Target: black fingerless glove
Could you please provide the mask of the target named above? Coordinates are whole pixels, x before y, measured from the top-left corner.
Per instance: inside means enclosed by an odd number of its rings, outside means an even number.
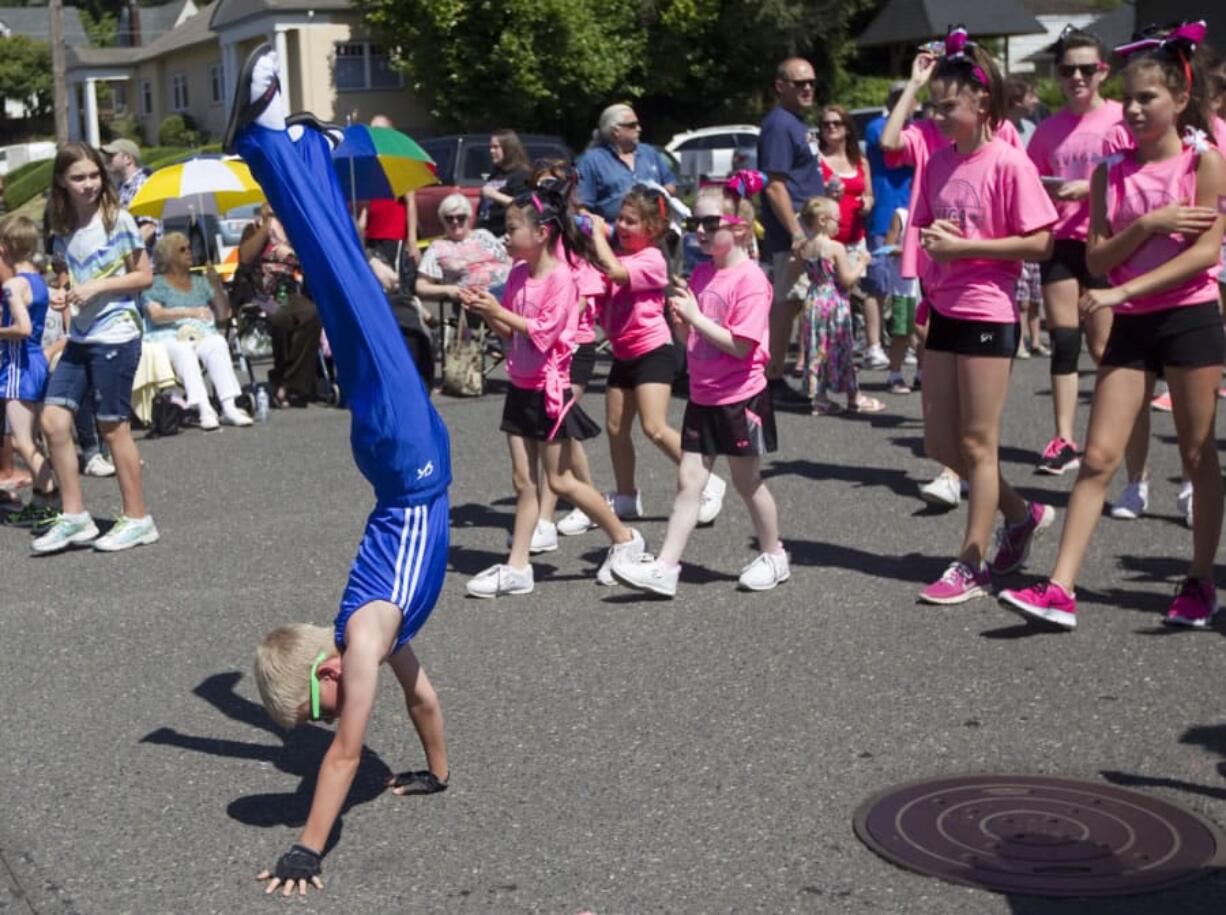
[[[274,872],[275,877],[285,882],[311,879],[320,875],[322,858],[320,854],[301,844],[295,843],[288,852],[284,854],[278,859]]]

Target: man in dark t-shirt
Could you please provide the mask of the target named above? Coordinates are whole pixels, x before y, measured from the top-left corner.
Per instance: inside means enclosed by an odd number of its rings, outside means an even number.
[[[786,401],[800,398],[783,380],[784,366],[795,317],[798,311],[797,303],[788,300],[787,274],[794,247],[806,238],[797,217],[804,203],[824,190],[816,133],[804,118],[814,105],[816,80],[813,66],[804,58],[788,58],[778,66],[774,85],[779,102],[761,124],[758,148],[758,168],[767,175],[767,184],[762,194],[760,210],[765,232],[762,254],[764,264],[771,273],[774,285],[770,332],[771,357],[767,373],[775,399]]]

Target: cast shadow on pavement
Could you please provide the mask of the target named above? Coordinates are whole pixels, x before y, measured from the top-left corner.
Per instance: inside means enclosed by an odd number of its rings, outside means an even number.
[[[453,529],[472,528],[480,528],[509,529],[514,522],[514,511],[506,512],[493,510],[489,503],[471,502],[461,505],[452,506],[450,513],[450,525]]]
[[[917,483],[902,469],[876,467],[863,465],[853,466],[814,461],[806,459],[775,460],[761,470],[763,478],[768,479],[778,476],[793,475],[816,481],[839,481],[852,483],[862,487],[883,487],[901,496],[916,497]]]
[[[1226,724],[1220,725],[1198,725],[1188,728],[1178,741],[1182,744],[1201,747],[1210,753],[1222,757],[1216,768],[1224,781],[1219,785],[1204,785],[1164,776],[1149,776],[1103,769],[1100,774],[1110,783],[1126,787],[1162,787],[1197,795],[1220,801],[1226,801]]]
[[[930,556],[913,552],[899,556],[886,555],[841,544],[787,537],[785,542],[793,566],[837,567],[857,572],[876,578],[886,578],[915,584],[918,588],[937,578],[949,563],[948,556]]]
[[[230,720],[246,724],[272,738],[274,742],[249,742],[187,735],[168,727],[159,728],[141,739],[141,743],[169,746],[219,757],[273,764],[280,771],[301,779],[295,791],[287,793],[252,794],[232,800],[227,808],[228,815],[247,826],[266,827],[278,826],[295,827],[305,824],[313,795],[320,762],[333,737],[332,732],[324,727],[307,723],[285,734],[281,731],[260,705],[237,694],[234,687],[243,678],[241,673],[234,671],[211,675],[192,691]],[[356,777],[341,812],[342,816],[353,806],[371,801],[386,790],[386,781],[393,773],[375,752],[364,746]],[[344,820],[339,818],[325,848],[325,855],[340,838]]]

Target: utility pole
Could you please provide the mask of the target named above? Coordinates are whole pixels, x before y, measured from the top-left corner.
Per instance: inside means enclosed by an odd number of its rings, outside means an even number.
[[[53,79],[53,104],[56,144],[64,144],[69,140],[68,123],[68,102],[66,78],[66,49],[64,40],[62,0],[49,0],[50,22],[50,31]]]

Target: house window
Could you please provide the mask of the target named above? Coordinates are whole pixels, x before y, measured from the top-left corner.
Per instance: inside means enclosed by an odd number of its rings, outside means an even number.
[[[394,68],[387,52],[380,45],[370,42],[356,41],[336,43],[335,48],[334,83],[337,90],[395,89],[403,86],[403,76]]]
[[[171,75],[171,83],[172,110],[179,112],[187,110],[189,104],[188,97],[188,86],[186,73],[179,72]]]
[[[215,105],[223,104],[224,98],[224,80],[222,64],[218,63],[210,64],[208,68],[208,75],[210,98],[210,104]]]
[[[127,109],[127,88],[126,83],[117,81],[112,86],[112,108],[114,113],[119,114],[124,113]]]
[[[151,81],[146,79],[140,81],[141,115],[150,117],[153,113],[153,101]]]

